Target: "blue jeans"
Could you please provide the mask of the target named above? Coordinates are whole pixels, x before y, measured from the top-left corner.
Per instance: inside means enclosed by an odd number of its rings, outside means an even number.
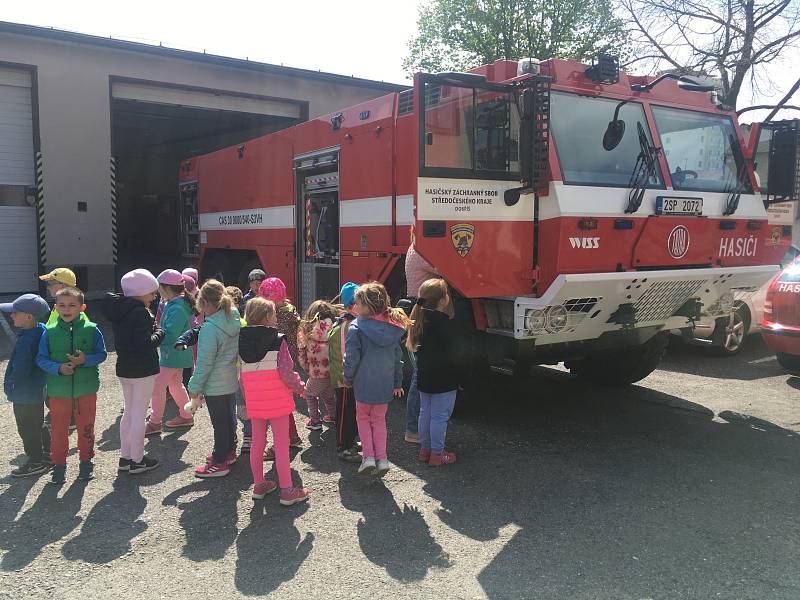
[[[429,449],[433,453],[441,453],[444,449],[448,422],[453,410],[457,394],[457,390],[434,394],[419,392],[420,401],[419,422],[420,449]]]
[[[410,358],[412,369],[412,375],[406,399],[406,432],[418,433],[418,427],[420,408],[420,395],[417,386],[417,375],[416,358],[414,354],[409,352],[408,355]]]

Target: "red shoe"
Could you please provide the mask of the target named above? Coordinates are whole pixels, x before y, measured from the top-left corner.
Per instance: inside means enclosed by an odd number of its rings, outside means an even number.
[[[148,420],[146,423],[145,436],[160,435],[162,431],[161,425]]]
[[[230,471],[227,463],[218,463],[211,461],[205,465],[196,469],[195,476],[199,478],[208,478],[223,477],[228,475]]]
[[[273,481],[268,480],[264,482],[254,485],[252,493],[252,499],[263,499],[266,495],[271,493],[278,489],[278,484]]]
[[[294,487],[287,490],[282,490],[280,497],[280,505],[288,506],[306,501],[309,497],[309,493],[308,489],[301,487]]]
[[[231,465],[235,464],[237,460],[237,456],[235,451],[231,451],[225,461],[226,465]],[[207,462],[212,462],[214,461],[213,457],[213,453],[209,453],[206,457]]]
[[[421,448],[418,457],[420,462],[427,462],[430,460],[431,456],[431,451],[432,450],[428,449]]]
[[[440,452],[442,453],[431,453],[429,461],[429,466],[439,466],[443,465],[452,464],[456,462],[456,455],[453,453],[445,451]]]
[[[194,425],[193,417],[183,418],[180,415],[166,422],[166,427],[171,429],[185,427],[190,427]]]

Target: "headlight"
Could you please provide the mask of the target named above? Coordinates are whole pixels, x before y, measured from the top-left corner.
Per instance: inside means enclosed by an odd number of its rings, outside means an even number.
[[[546,330],[552,333],[558,333],[567,327],[568,321],[568,313],[566,308],[562,305],[549,307],[547,314],[547,323]]]
[[[527,310],[525,318],[526,323],[525,324],[526,330],[532,335],[540,334],[545,328],[547,321],[547,319],[544,311],[539,309],[535,309],[531,310]]]
[[[728,313],[733,310],[734,300],[733,294],[727,292],[720,297],[718,301],[718,305],[722,313]]]

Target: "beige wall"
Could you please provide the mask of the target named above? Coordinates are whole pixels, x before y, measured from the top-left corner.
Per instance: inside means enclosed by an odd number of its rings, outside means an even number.
[[[43,160],[47,261],[49,265],[89,265],[89,287],[95,289],[111,285],[112,268],[109,156],[111,152],[110,77],[122,77],[308,101],[310,118],[386,94],[385,90],[266,73],[194,61],[10,33],[0,33],[0,61],[30,65],[37,67],[39,128]],[[77,212],[78,201],[88,202],[88,212]]]

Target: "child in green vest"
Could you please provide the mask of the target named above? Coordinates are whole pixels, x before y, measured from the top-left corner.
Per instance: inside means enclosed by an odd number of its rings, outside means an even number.
[[[88,480],[93,478],[94,465],[91,460],[94,455],[96,396],[99,389],[99,364],[106,360],[107,354],[103,337],[97,326],[85,317],[84,294],[75,287],[68,287],[57,291],[55,306],[59,316],[56,322],[47,326],[39,344],[37,363],[47,375],[47,391],[52,420],[51,459],[54,464],[51,483],[60,484],[65,482],[67,453],[69,449],[69,420],[74,416],[78,431],[78,445],[80,462],[79,479]]]

